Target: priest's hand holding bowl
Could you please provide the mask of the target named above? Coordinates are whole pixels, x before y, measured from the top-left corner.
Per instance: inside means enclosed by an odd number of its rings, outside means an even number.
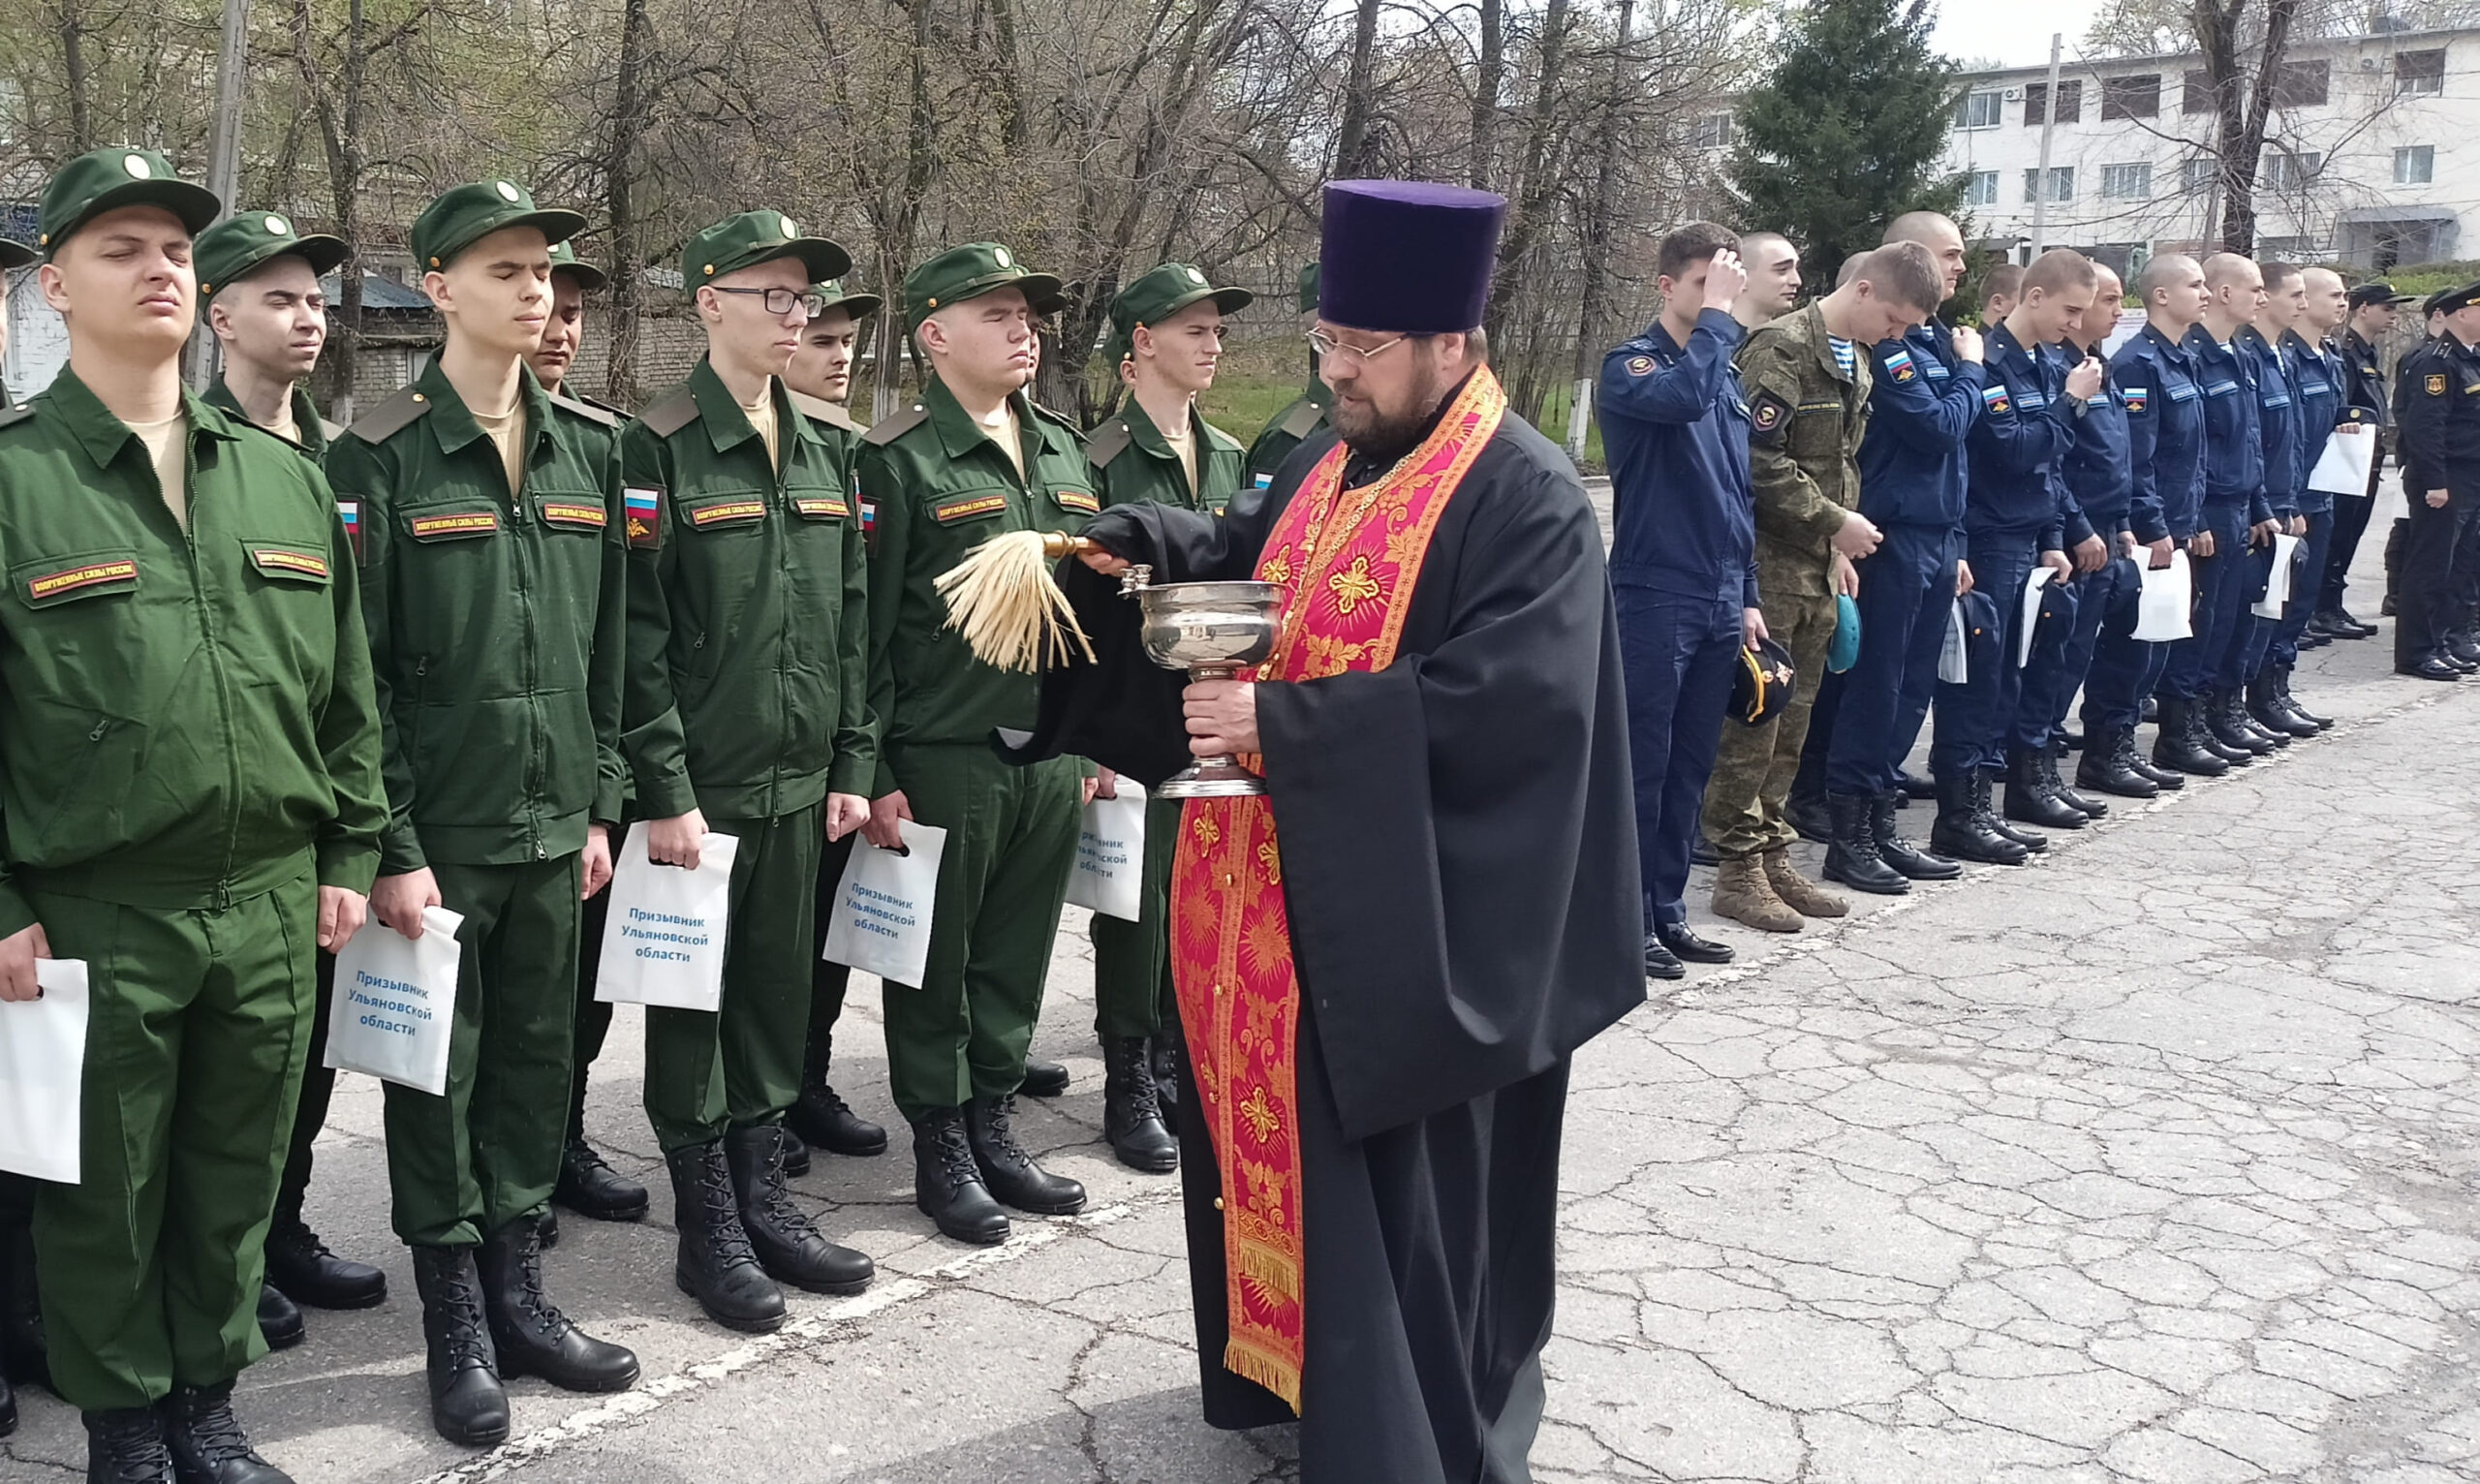
[[[1229,680],[1209,680],[1191,683],[1183,692],[1185,719],[1193,755],[1202,757],[1258,754],[1261,750],[1255,708],[1256,682]]]

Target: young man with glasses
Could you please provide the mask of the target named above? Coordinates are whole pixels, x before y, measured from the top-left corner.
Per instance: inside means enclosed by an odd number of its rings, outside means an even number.
[[[787,1190],[785,1115],[799,1095],[820,852],[865,820],[876,748],[865,698],[864,564],[860,519],[837,450],[780,381],[825,296],[811,286],[849,267],[845,250],[768,209],[730,216],[689,239],[682,265],[709,349],[683,384],[657,399],[622,435],[631,581],[625,745],[654,863],[696,868],[709,831],[736,837],[720,1010],[648,1009],[645,1105],[669,1167],[679,1240],[676,1279],[719,1324],[755,1333],[779,1328],[788,1314],[778,1282],[821,1293],[857,1293],[874,1276],[870,1258],[823,1238]]]

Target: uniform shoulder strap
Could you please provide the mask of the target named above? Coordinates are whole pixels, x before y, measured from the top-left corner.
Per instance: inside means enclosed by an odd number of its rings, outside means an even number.
[[[34,417],[34,408],[22,404],[0,409],[0,428],[5,428],[24,421]]]
[[[345,434],[347,429],[322,417],[319,420],[322,437],[330,444]]]
[[[660,398],[639,415],[638,421],[660,437],[668,437],[698,418],[698,413],[696,397],[689,386],[685,383]]]
[[[1294,404],[1279,425],[1281,432],[1297,440],[1306,440],[1325,418],[1325,410],[1304,397]]]
[[[1115,417],[1093,431],[1086,441],[1086,451],[1089,464],[1098,469],[1103,469],[1132,444],[1132,434],[1124,417]]]
[[[1067,431],[1074,442],[1082,446],[1084,435],[1077,421],[1072,417],[1029,399],[1028,404],[1038,417]]]
[[[1245,451],[1236,439],[1193,414],[1193,425],[1201,430],[1205,440],[1208,444],[1229,451]]]
[[[433,406],[428,398],[410,386],[388,397],[354,421],[347,430],[351,435],[374,446],[382,443],[427,414]]]
[[[793,406],[812,420],[852,432],[861,432],[860,427],[841,406],[811,395],[787,388],[790,399]]]
[[[585,402],[555,393],[548,393],[548,400],[556,407],[600,425],[616,429],[621,425],[622,419],[607,411]]]
[[[916,404],[912,407],[872,426],[863,436],[863,443],[884,448],[906,432],[927,420],[927,412],[924,406]]]

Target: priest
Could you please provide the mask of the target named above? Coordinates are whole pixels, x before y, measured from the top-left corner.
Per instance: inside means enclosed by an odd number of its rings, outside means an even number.
[[[1504,201],[1475,190],[1392,181],[1344,181],[1326,188],[1316,351],[1333,394],[1330,422],[1221,516],[1141,503],[1108,510],[1084,529],[1099,549],[1060,572],[1101,659],[1046,676],[1040,729],[1017,755],[1082,754],[1152,786],[1197,755],[1237,754],[1263,775],[1267,795],[1189,802],[1171,883],[1173,974],[1197,1096],[1179,1127],[1206,1420],[1232,1429],[1300,1418],[1303,1484],[1459,1484],[1522,1481],[1544,1402],[1539,1357],[1552,1326],[1558,1158],[1571,1054],[1643,1000],[1640,899],[1620,652],[1600,536],[1570,460],[1508,409],[1480,330]],[[1137,609],[1110,579],[1136,562],[1159,583],[1258,579],[1287,592],[1272,658],[1234,680],[1194,684],[1146,664],[1135,641]]]

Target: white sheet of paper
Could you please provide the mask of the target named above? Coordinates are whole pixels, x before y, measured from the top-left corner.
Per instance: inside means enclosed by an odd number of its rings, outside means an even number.
[[[2140,551],[2137,558],[2142,575],[2137,621],[2131,637],[2145,642],[2168,642],[2191,637],[2192,577],[2187,551],[2176,548],[2167,567],[2156,571],[2149,566],[2149,554]]]
[[[2274,538],[2274,559],[2266,598],[2251,604],[2251,612],[2258,617],[2279,620],[2289,597],[2294,555],[2303,539],[2278,533]]]
[[[0,1170],[69,1185],[80,1183],[82,1071],[90,1005],[86,961],[38,959],[35,966],[40,996],[34,1001],[0,1003]]]
[[[2057,575],[2051,568],[2036,565],[2028,576],[2023,597],[2017,666],[2022,667],[2028,664],[2034,637],[2043,588]]]
[[[699,865],[694,870],[652,863],[648,852],[649,820],[633,821],[616,857],[607,920],[597,974],[596,999],[607,1003],[632,1003],[711,1012],[719,1010],[723,964],[728,944],[730,878],[738,837],[710,831],[702,837]]]
[[[2372,426],[2354,423],[2340,425],[2330,435],[2307,483],[2310,489],[2332,494],[2365,496],[2378,440]]]
[[[1968,683],[1968,628],[1961,599],[1952,601],[1946,635],[1941,651],[1938,677],[1938,683],[1960,685]]]

